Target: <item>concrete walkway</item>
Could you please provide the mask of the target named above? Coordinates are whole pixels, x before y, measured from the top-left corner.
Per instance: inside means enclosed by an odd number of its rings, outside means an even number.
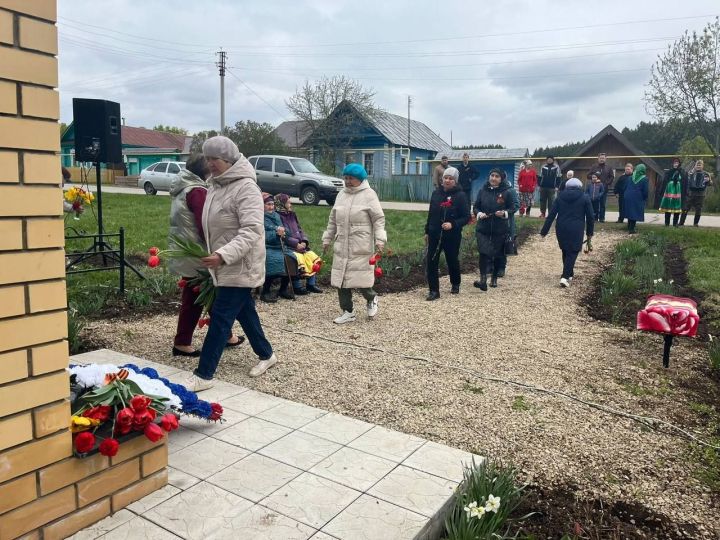
[[[316,540],[439,539],[445,507],[462,477],[462,464],[471,462],[472,454],[352,418],[219,381],[214,388],[199,394],[202,399],[219,402],[225,408],[225,423],[213,423],[182,416],[180,429],[169,435],[169,485],[71,537],[76,540],[145,538],[152,539],[239,539]],[[179,383],[189,372],[104,349],[71,357],[71,363],[132,363],[152,367],[163,376]]]

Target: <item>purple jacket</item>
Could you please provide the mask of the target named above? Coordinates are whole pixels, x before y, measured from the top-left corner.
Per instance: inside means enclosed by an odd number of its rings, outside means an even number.
[[[286,230],[285,243],[294,250],[300,252],[304,252],[308,250],[309,241],[299,223],[296,213],[291,211],[291,212],[279,212],[283,225]],[[300,242],[304,242],[306,244],[306,248],[298,251],[297,246]]]

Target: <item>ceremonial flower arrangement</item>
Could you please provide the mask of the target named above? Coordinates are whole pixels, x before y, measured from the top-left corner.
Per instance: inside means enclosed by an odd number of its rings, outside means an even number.
[[[83,456],[96,448],[102,455],[113,456],[117,454],[123,438],[133,433],[142,434],[153,442],[159,441],[165,434],[178,428],[178,416],[182,414],[191,415],[211,421],[222,421],[223,408],[217,403],[209,403],[199,399],[197,395],[184,387],[159,376],[156,370],[149,368],[140,369],[134,363],[119,367],[111,364],[92,364],[85,366],[70,366],[71,410],[70,429],[73,434],[73,443],[76,455]]]
[[[374,267],[374,274],[375,278],[379,278],[383,276],[383,269],[379,266],[379,262],[382,258],[382,255],[379,253],[375,253],[369,260],[369,264]]]
[[[84,206],[91,205],[95,198],[92,193],[74,185],[64,193],[64,197],[67,202],[71,204],[74,214],[74,219],[79,220],[79,217],[83,210]]]

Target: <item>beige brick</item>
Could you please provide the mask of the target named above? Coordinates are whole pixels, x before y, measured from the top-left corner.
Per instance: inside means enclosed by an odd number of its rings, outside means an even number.
[[[0,483],[15,478],[70,456],[72,452],[72,443],[70,430],[49,437],[25,444],[13,449],[0,453]]]
[[[5,151],[0,151],[0,183],[16,183],[19,181],[18,160],[18,156],[17,152]]]
[[[140,478],[139,464],[139,458],[135,459],[113,467],[101,473],[77,483],[79,507],[82,507],[98,499],[120,490],[135,482]]]
[[[27,82],[52,87],[54,88],[58,86],[58,67],[57,58],[55,57],[9,47],[0,47],[0,66],[2,66],[3,78],[23,82]],[[59,130],[56,126],[56,130],[59,139]]]
[[[0,384],[4,384],[13,381],[25,378],[28,376],[28,357],[26,349],[3,354],[0,354]]]
[[[13,14],[9,12],[5,11],[0,11],[0,43],[13,44],[14,42],[14,29]]]
[[[0,253],[0,285],[17,283],[27,281],[35,281],[48,279],[61,278],[65,276],[64,260],[64,250],[55,249],[53,250],[17,253]],[[0,351],[9,349],[3,348],[3,344],[0,340]]]
[[[41,530],[37,529],[18,538],[17,540],[41,540],[40,531]]]
[[[56,1],[39,1],[17,0],[1,0],[0,5],[6,9],[33,16],[55,22],[57,19]]]
[[[15,83],[4,81],[0,81],[0,113],[17,114],[17,94],[16,90],[17,86]],[[0,18],[0,25],[2,21]]]
[[[36,376],[42,374],[67,368],[69,359],[68,354],[68,342],[64,340],[59,342],[39,347],[33,347],[31,355],[32,375]]]
[[[85,479],[95,474],[108,468],[109,464],[109,458],[98,453],[82,459],[72,457],[43,469],[39,471],[40,489],[40,494],[45,495],[66,486]]]
[[[0,538],[6,538],[11,539],[38,528],[51,521],[72,512],[76,507],[74,487],[70,487],[39,499],[4,515],[0,521]]]
[[[62,181],[60,156],[55,154],[41,154],[25,152],[23,156],[24,177],[23,179],[26,184],[50,184],[60,186]]]
[[[3,207],[0,211],[0,215],[9,217],[22,216],[60,216],[62,212],[62,191],[59,185],[55,187],[39,186],[0,185],[0,198],[3,202]],[[13,206],[10,208],[5,206]]]
[[[0,117],[0,147],[23,149],[28,149],[50,151],[59,151],[60,135],[60,131],[57,122],[13,117]],[[0,48],[0,59],[2,56],[2,48]]]
[[[22,116],[31,116],[51,119],[56,120],[59,118],[59,96],[58,92],[52,89],[38,87],[22,86]]]
[[[58,51],[57,46],[57,27],[52,23],[44,22],[24,17],[20,17],[19,22],[19,43],[21,47],[36,50],[56,55]]]
[[[17,250],[23,248],[22,231],[22,221],[18,219],[19,220],[0,220],[0,251],[5,250]]]
[[[168,463],[168,450],[167,445],[164,445],[160,448],[158,448],[141,456],[141,464],[142,476],[145,477],[150,475],[166,467]]]
[[[29,412],[0,420],[0,451],[16,446],[33,438],[31,414]]]
[[[70,404],[68,400],[62,400],[64,401],[41,408],[37,408],[33,410],[33,418],[35,437],[40,438],[65,428],[67,428],[71,414],[70,408]]]
[[[167,434],[159,442],[154,443],[144,436],[137,437],[120,445],[118,453],[113,457],[111,459],[111,464],[114,465],[133,457],[154,449],[166,444],[167,438]]]
[[[110,514],[110,499],[106,498],[57,521],[43,528],[43,536],[44,540],[61,540],[69,537],[75,533],[102,519]]]
[[[166,469],[160,472],[146,478],[141,481],[118,492],[112,495],[112,512],[116,512],[134,502],[167,485],[168,481],[168,473]]]
[[[15,286],[13,287],[4,287],[0,288],[0,318],[9,317],[20,315],[25,313],[25,299],[24,286]]]
[[[32,249],[58,247],[64,247],[64,222],[60,217],[53,219],[31,219],[27,220],[27,248]]]
[[[36,481],[34,472],[9,482],[0,486],[0,514],[23,505],[36,499],[37,495]]]
[[[69,397],[69,380],[67,372],[61,372],[50,375],[26,380],[2,387],[2,400],[0,400],[0,417],[29,409]],[[0,476],[4,469],[0,466]]]

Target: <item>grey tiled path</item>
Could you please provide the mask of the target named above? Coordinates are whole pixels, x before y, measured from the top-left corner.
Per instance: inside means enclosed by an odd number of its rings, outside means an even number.
[[[437,521],[437,513],[446,504],[462,476],[462,463],[469,463],[473,456],[469,453],[341,415],[222,382],[199,397],[219,401],[225,409],[226,423],[212,425],[194,418],[181,418],[181,428],[169,436],[169,485],[73,536],[77,539],[146,538],[276,540],[385,540],[427,538],[428,527]],[[175,382],[181,382],[188,372],[103,349],[71,358],[71,363],[133,363],[154,368]]]

